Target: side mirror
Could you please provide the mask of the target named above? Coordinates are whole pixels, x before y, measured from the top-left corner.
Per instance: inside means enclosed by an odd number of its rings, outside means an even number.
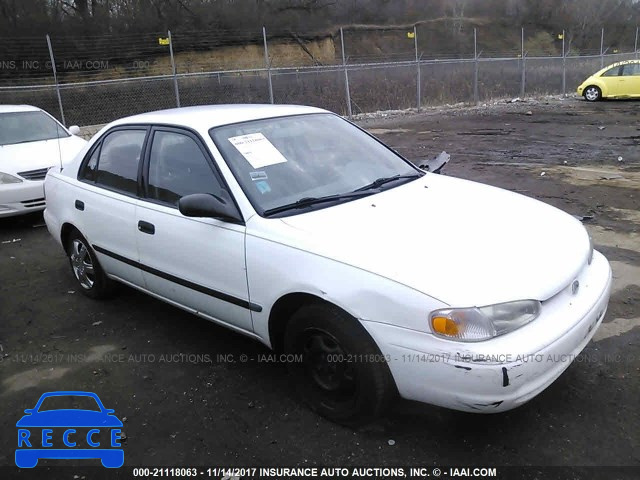
[[[116,412],[115,411],[114,409],[106,409],[105,408],[104,413],[108,414],[112,414]]]
[[[24,413],[28,414],[32,414],[34,410],[32,409],[26,409],[25,408]]]
[[[81,131],[80,132],[80,127],[76,125],[72,125],[74,126],[70,126],[68,130],[73,135],[79,135]]]
[[[208,217],[240,223],[244,221],[243,220],[232,201],[226,190],[221,190],[218,195],[197,193],[181,197],[178,203],[179,210],[184,216],[191,217]]]

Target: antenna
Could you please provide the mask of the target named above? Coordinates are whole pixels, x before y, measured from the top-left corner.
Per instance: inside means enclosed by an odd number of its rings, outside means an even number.
[[[61,125],[57,123],[56,126],[57,141],[59,157],[60,171],[61,173],[63,169],[62,155],[60,141],[60,131]]]
[[[59,122],[54,118],[56,122],[56,134],[58,147],[59,157],[60,171],[63,171],[63,166],[61,149],[60,140],[60,127],[65,124],[64,111],[62,107],[62,100],[60,95],[60,91],[57,76],[57,71],[51,43],[50,37],[47,33],[46,39],[50,57],[57,93],[61,116],[62,123]]]

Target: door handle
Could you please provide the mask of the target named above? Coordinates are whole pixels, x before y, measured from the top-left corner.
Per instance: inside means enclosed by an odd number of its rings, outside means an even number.
[[[152,224],[148,222],[144,221],[139,221],[138,224],[138,229],[140,232],[152,235],[155,233],[155,226]]]
[[[83,202],[79,200],[75,200],[75,208],[83,212],[85,207],[84,202]]]

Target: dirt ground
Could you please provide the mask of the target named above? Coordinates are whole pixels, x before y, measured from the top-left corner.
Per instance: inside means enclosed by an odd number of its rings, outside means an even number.
[[[640,465],[640,179],[640,102],[604,102],[592,105],[577,99],[549,99],[472,108],[441,108],[417,114],[362,119],[359,123],[415,162],[445,150],[453,156],[445,174],[476,180],[523,193],[581,216],[590,216],[586,224],[597,247],[610,259],[614,272],[614,289],[606,321],[578,360],[547,390],[520,409],[497,415],[473,415],[399,400],[388,417],[371,426],[356,431],[326,422],[299,404],[282,365],[258,359],[269,352],[259,344],[127,288],[109,302],[95,302],[77,293],[66,259],[43,225],[42,215],[0,220],[0,359],[0,423],[0,465],[14,465],[15,424],[26,407],[31,409],[42,392],[57,390],[86,390],[98,393],[105,406],[125,418],[125,465],[342,465],[514,465],[557,466]],[[425,219],[437,205],[424,205]],[[222,361],[220,357],[232,354],[236,362]],[[237,362],[242,353],[256,360]],[[56,466],[63,462],[41,462]]]

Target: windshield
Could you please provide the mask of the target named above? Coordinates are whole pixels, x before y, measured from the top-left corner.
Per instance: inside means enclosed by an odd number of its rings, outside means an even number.
[[[264,215],[283,206],[304,200],[345,195],[367,186],[375,194],[383,188],[392,188],[420,173],[415,167],[366,133],[336,115],[330,114],[309,114],[245,122],[211,129],[210,134],[245,193],[258,213]],[[306,208],[320,208],[331,206],[331,202],[317,203],[302,202]],[[351,200],[363,195],[352,195],[335,201]],[[400,176],[396,181],[379,182],[379,180]],[[301,213],[298,208],[283,214]]]
[[[52,139],[69,137],[69,135],[57,122],[48,115],[40,111],[30,111],[26,112],[18,112],[0,113],[0,145],[6,145],[40,141]]]
[[[66,409],[101,411],[100,407],[93,397],[84,395],[57,395],[55,396],[46,397],[42,402],[38,410],[39,412],[46,411]]]

